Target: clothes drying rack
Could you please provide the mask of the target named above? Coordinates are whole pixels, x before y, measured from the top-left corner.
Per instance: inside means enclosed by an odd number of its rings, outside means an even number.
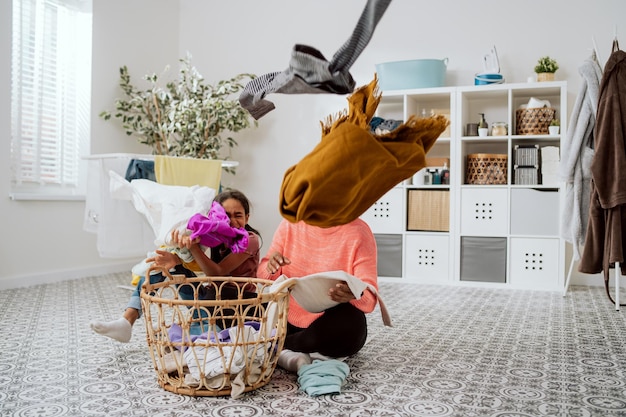
[[[620,288],[621,274],[620,263],[616,261],[615,266],[615,274],[614,278],[615,292],[614,303],[616,312],[620,310]],[[566,296],[572,276],[574,265],[577,260],[572,256],[567,276],[563,293],[563,296]],[[607,288],[607,295],[608,293],[608,285]]]
[[[615,262],[614,271],[614,275],[615,295],[614,300],[615,310],[618,311],[620,310],[620,287],[621,275],[620,262]],[[574,265],[577,259],[573,256],[572,256],[564,288],[563,295],[564,297],[566,295],[568,290],[571,279],[572,274]],[[595,37],[592,36],[593,50],[593,57],[600,65],[602,67],[600,58],[596,42]],[[615,26],[614,31],[614,46],[617,42],[617,26]],[[609,292],[608,281],[605,285],[607,293],[607,296],[611,299]]]

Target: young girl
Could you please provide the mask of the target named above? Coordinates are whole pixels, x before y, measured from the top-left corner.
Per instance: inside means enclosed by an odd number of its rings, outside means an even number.
[[[261,244],[260,234],[248,224],[250,213],[249,199],[241,192],[236,190],[227,190],[215,196],[214,200],[222,206],[229,218],[230,226],[236,228],[245,228],[248,232],[248,246],[244,252],[234,253],[223,244],[219,246],[211,248],[209,258],[205,253],[204,249],[199,243],[199,237],[193,240],[187,235],[182,235],[175,230],[172,234],[172,241],[177,242],[178,247],[188,249],[193,257],[193,261],[185,264],[176,254],[169,251],[157,250],[154,257],[146,259],[146,263],[172,271],[172,274],[180,274],[190,277],[197,276],[197,272],[202,272],[208,276],[222,276],[255,277],[259,263],[259,252]],[[95,332],[124,343],[130,342],[132,334],[132,327],[142,312],[140,294],[141,287],[144,281],[143,276],[138,283],[121,318],[113,321],[94,321],[90,325]],[[200,285],[198,293],[199,299],[213,299],[216,295]],[[181,291],[181,298],[193,298],[193,290],[188,284]],[[150,276],[150,283],[162,282],[166,277],[159,273]]]

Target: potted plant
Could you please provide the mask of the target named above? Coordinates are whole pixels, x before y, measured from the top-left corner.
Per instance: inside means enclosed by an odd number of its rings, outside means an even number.
[[[548,127],[550,136],[551,135],[558,135],[559,133],[560,127],[560,123],[559,119],[554,118],[550,123],[549,127]]]
[[[537,64],[534,69],[537,74],[537,81],[554,81],[554,74],[559,68],[557,61],[547,56],[540,58]]]
[[[255,78],[254,74],[240,74],[230,79],[220,81],[214,86],[207,84],[196,68],[192,66],[189,55],[180,61],[181,65],[178,79],[167,83],[162,87],[156,74],[144,75],[149,87],[143,90],[135,87],[132,83],[126,66],[121,67],[119,84],[126,97],[115,101],[116,112],[102,111],[99,116],[108,121],[112,116],[120,120],[128,136],[134,135],[140,143],[150,146],[154,155],[184,156],[203,159],[215,159],[228,160],[230,155],[225,154],[224,148],[229,149],[234,147],[238,144],[231,134],[258,124],[240,104],[237,97],[232,97],[245,87],[244,81]],[[233,174],[234,169],[226,169]]]

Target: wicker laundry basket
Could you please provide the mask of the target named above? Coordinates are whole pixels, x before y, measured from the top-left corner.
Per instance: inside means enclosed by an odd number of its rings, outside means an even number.
[[[289,297],[288,288],[270,288],[274,282],[270,280],[232,277],[198,277],[188,278],[163,272],[167,279],[157,284],[144,283],[140,293],[147,334],[147,344],[157,375],[159,385],[168,391],[191,396],[221,396],[237,394],[254,390],[268,383],[275,369],[278,355],[282,349],[286,332]],[[214,300],[198,300],[198,286],[217,295]],[[183,294],[191,294],[191,299],[183,299]],[[250,287],[256,288],[256,294],[250,294]]]

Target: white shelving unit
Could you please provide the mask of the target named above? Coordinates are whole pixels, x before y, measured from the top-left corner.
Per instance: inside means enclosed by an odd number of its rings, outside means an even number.
[[[559,217],[563,196],[561,183],[555,182],[526,185],[515,184],[514,151],[516,146],[535,145],[540,149],[546,146],[560,148],[567,128],[567,90],[565,81],[385,91],[378,109],[378,117],[406,120],[409,116],[435,113],[449,115],[451,123],[449,130],[442,135],[428,154],[427,158],[450,158],[450,185],[413,185],[409,179],[392,189],[361,216],[369,224],[377,238],[379,249],[379,273],[381,280],[412,282],[496,286],[530,289],[562,290],[565,280],[565,245],[559,234]],[[516,109],[532,97],[549,101],[561,123],[561,135],[516,135]],[[484,185],[466,184],[467,155],[476,153],[507,154],[506,182],[498,185]],[[429,230],[428,226],[415,231],[415,213],[425,215],[417,209],[433,207],[432,201],[442,201],[440,192],[448,193],[449,208],[437,205],[441,211],[428,214],[439,220],[443,217],[449,219],[447,230]],[[484,113],[491,128],[492,122],[505,122],[508,127],[508,135],[480,137],[465,136],[465,125],[478,122],[480,113]],[[422,200],[412,200],[419,195]]]

